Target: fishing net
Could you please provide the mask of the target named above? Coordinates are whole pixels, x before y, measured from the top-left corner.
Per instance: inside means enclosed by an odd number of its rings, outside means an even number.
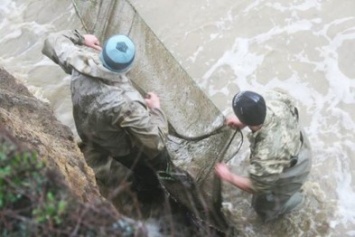
[[[84,30],[95,35],[100,38],[102,42],[109,36],[120,33],[129,35],[136,44],[137,52],[135,64],[128,76],[142,93],[153,91],[159,95],[162,107],[168,118],[170,127],[170,133],[167,145],[170,154],[175,165],[189,173],[196,182],[198,190],[202,190],[208,202],[220,202],[220,197],[212,190],[220,189],[221,184],[214,179],[213,167],[216,162],[230,159],[235,153],[241,141],[240,134],[235,135],[234,131],[223,128],[224,117],[221,113],[194,81],[179,64],[137,12],[130,2],[125,0],[107,0],[103,1],[97,0],[72,0],[77,14],[81,20]],[[180,192],[177,187],[176,193]]]

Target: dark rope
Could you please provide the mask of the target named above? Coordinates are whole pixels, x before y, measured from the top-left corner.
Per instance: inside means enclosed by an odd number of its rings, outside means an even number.
[[[236,130],[233,134],[231,138],[227,144],[222,148],[221,153],[218,154],[220,155],[216,157],[209,167],[208,168],[206,173],[205,171],[203,176],[202,174],[201,176],[196,178],[197,182],[200,182],[201,180],[205,180],[205,179],[211,172],[214,166],[217,162],[219,162],[223,161],[223,159],[227,150],[228,150],[237,133],[240,132],[241,136],[242,134],[240,130]],[[233,155],[232,157],[239,152],[242,142],[241,142],[238,149],[237,150]]]
[[[204,134],[194,136],[190,136],[178,133],[178,132],[174,130],[173,132],[172,132],[175,137],[188,141],[199,141],[207,138],[211,136],[216,135],[223,132],[225,127],[225,124],[222,124],[215,128],[214,128],[210,131]]]
[[[209,137],[220,133],[223,132],[223,128],[225,127],[225,124],[222,123],[222,124],[208,132],[204,134],[195,136],[189,136],[182,134],[179,133],[172,127],[169,128],[169,131],[171,131],[172,135],[178,138],[188,141],[197,141],[205,139]],[[146,97],[146,93],[137,83],[132,80],[131,81],[133,86],[144,98]]]
[[[213,209],[211,209],[212,213],[209,214],[212,214],[213,221],[218,225],[213,227],[225,234],[231,231],[234,231],[234,228],[231,228],[230,224],[221,211],[222,209],[222,182],[220,178],[216,176],[214,172],[212,183],[213,181],[212,188],[212,201]],[[214,167],[214,165],[218,162],[222,162],[225,155],[235,137],[238,132],[241,134],[242,140],[237,150],[232,157],[240,151],[241,145],[243,142],[243,135],[239,129],[234,132],[229,141],[223,148],[221,153],[217,157],[207,171],[202,179],[204,181],[206,180],[205,179],[210,173]],[[197,180],[199,179],[198,177]]]
[[[238,129],[237,131],[240,133],[241,137],[241,141],[240,141],[238,149],[230,156],[230,158],[225,160],[226,163],[230,161],[231,159],[237,155],[237,152],[238,154],[240,150],[244,141],[244,137],[242,132],[240,132],[242,131]]]
[[[221,194],[221,180],[214,173],[213,182],[213,192],[212,197],[217,198],[214,201],[215,206],[216,204],[220,206],[222,201]],[[243,136],[240,130],[239,129],[235,131],[229,142],[223,149],[219,156],[214,163],[214,165],[217,163],[222,162],[226,152],[229,148],[231,144],[235,137],[235,136],[238,132],[241,134],[242,140],[237,150],[233,155],[232,157],[240,151],[241,145],[243,142]],[[213,166],[211,167],[210,165],[210,168],[208,172],[206,173],[209,174],[212,170]]]

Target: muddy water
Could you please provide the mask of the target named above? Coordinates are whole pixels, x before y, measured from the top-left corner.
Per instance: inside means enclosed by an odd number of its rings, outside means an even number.
[[[242,193],[228,185],[224,186],[224,206],[230,218],[234,218],[246,236],[355,236],[355,137],[354,133],[355,127],[355,2],[351,0],[329,1],[287,1],[283,0],[269,1],[261,0],[255,1],[209,0],[187,1],[157,0],[153,2],[132,0],[133,4],[175,57],[217,106],[226,114],[231,112],[230,105],[232,96],[240,89],[250,89],[262,92],[266,89],[279,88],[289,92],[297,101],[301,112],[301,119],[312,143],[314,156],[312,176],[303,189],[307,196],[303,208],[274,223],[268,224],[261,223],[250,206],[250,196]],[[44,37],[48,32],[80,26],[70,1],[28,0],[2,0],[0,4],[0,64],[28,85],[36,96],[51,103],[58,118],[75,130],[71,116],[71,106],[69,94],[69,78],[56,66],[41,55],[40,51]],[[230,163],[236,173],[245,174],[249,162],[244,158],[247,154],[247,144],[243,144],[245,149]]]
[[[0,7],[0,65],[4,67],[17,78],[27,85],[33,94],[44,101],[49,102],[54,109],[57,116],[61,121],[75,130],[71,112],[71,100],[69,90],[70,79],[60,68],[52,63],[52,61],[44,57],[41,53],[44,38],[50,32],[67,29],[67,27],[80,28],[80,23],[76,16],[75,11],[70,1],[23,1],[1,0]]]

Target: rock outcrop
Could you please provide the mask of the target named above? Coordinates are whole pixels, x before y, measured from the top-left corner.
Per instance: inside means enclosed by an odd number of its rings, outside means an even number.
[[[60,123],[54,115],[50,105],[34,97],[24,85],[18,81],[4,69],[0,68],[0,128],[8,131],[19,141],[31,150],[37,152],[39,159],[45,162],[48,167],[58,171],[64,178],[64,182],[72,193],[80,200],[88,203],[106,199],[101,194],[97,185],[93,171],[86,163],[84,157],[74,139],[72,131],[66,126]],[[123,214],[127,214],[124,209],[125,204],[117,205],[121,202],[117,202],[111,197],[112,204]],[[209,219],[215,226],[225,218],[219,215],[220,220],[215,220]],[[185,202],[186,205],[190,211],[195,207],[189,207],[190,204]],[[201,222],[205,226],[208,231],[209,226],[207,223]],[[180,210],[178,215],[180,215],[185,211]],[[178,151],[176,156],[182,155]],[[184,166],[184,161],[179,165]],[[207,205],[213,205],[206,202]],[[173,215],[177,215],[174,211]],[[137,226],[141,226],[138,222]],[[192,201],[191,205],[195,204]]]
[[[19,83],[15,78],[2,68],[0,68],[0,126],[6,129],[10,132],[21,142],[25,144],[28,148],[37,152],[39,158],[43,160],[48,166],[57,170],[64,176],[65,182],[73,193],[76,196],[83,201],[88,202],[94,201],[102,198],[99,192],[92,169],[88,167],[80,150],[74,141],[73,134],[69,128],[62,124],[56,119],[50,106],[34,97],[23,84]]]

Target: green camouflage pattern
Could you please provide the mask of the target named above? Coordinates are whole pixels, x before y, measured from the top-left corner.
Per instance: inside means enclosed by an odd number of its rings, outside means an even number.
[[[290,163],[291,157],[295,156],[299,153],[301,145],[300,134],[300,127],[298,121],[298,116],[296,113],[296,109],[290,97],[285,94],[280,92],[273,91],[264,96],[267,107],[267,112],[265,121],[261,129],[254,133],[251,133],[249,137],[251,154],[250,157],[250,163],[251,163],[249,172],[252,182],[253,188],[256,193],[262,193],[269,192],[280,178],[280,175],[285,169],[290,167]]]
[[[267,113],[265,121],[261,129],[249,136],[251,153],[250,158],[251,165],[249,173],[254,193],[252,200],[252,206],[260,217],[266,222],[275,219],[284,214],[300,206],[303,199],[303,195],[301,190],[302,186],[307,179],[311,169],[311,150],[309,142],[305,132],[301,129],[298,119],[298,112],[291,98],[284,93],[276,91],[272,91],[264,97],[267,105]],[[297,159],[296,163],[292,165],[291,160],[293,158]]]
[[[98,52],[83,47],[83,38],[78,31],[65,31],[49,35],[45,41],[42,52],[56,63],[62,67],[64,71],[71,75],[71,88],[74,119],[78,133],[83,142],[81,148],[88,164],[94,171],[102,195],[108,198],[111,188],[117,188],[117,184],[126,177],[120,164],[132,163],[135,178],[139,178],[139,184],[132,188],[146,188],[144,185],[158,177],[141,173],[136,169],[146,164],[135,163],[134,156],[132,162],[123,161],[123,157],[128,159],[133,158],[127,154],[140,154],[141,148],[144,153],[144,159],[149,159],[147,163],[158,172],[159,182],[172,200],[187,209],[197,223],[205,224],[214,231],[227,232],[229,227],[216,201],[212,204],[206,202],[207,197],[201,190],[189,173],[174,165],[170,160],[169,154],[164,155],[168,132],[168,124],[165,114],[159,109],[148,109],[143,98],[128,78],[123,75],[112,72],[103,67],[98,56]],[[154,201],[161,204],[165,203],[157,189],[152,189]],[[167,168],[158,169],[159,158],[164,162],[168,163]],[[146,209],[150,203],[144,203]]]

